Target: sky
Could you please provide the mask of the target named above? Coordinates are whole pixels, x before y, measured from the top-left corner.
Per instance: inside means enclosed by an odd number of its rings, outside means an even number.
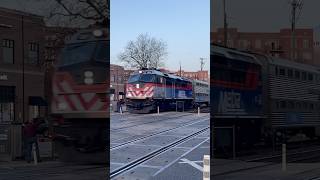
[[[250,32],[254,31],[259,32],[276,32],[283,28],[291,28],[291,23],[290,18],[291,8],[289,3],[292,0],[226,0],[227,14],[229,27],[237,27],[241,31]],[[300,17],[297,22],[296,28],[315,28],[315,36],[319,37],[320,29],[319,27],[320,23],[320,13],[319,9],[320,5],[320,0],[303,0],[303,5]],[[223,0],[212,0],[211,7],[212,11],[211,12],[211,28],[213,29],[217,27],[223,27],[223,8],[222,4]]]
[[[111,20],[110,25],[111,59],[111,63],[121,64],[118,59],[119,53],[124,50],[125,47],[130,40],[135,40],[139,34],[147,33],[151,36],[166,42],[167,46],[168,55],[165,60],[165,68],[172,70],[178,70],[180,61],[183,70],[192,71],[200,70],[200,58],[206,58],[204,68],[205,70],[209,70],[210,36],[210,0],[131,0],[111,0],[111,9],[110,16]]]

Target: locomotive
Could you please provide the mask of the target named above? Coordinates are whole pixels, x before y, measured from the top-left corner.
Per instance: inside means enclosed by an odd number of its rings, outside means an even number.
[[[65,42],[65,47],[62,49],[60,57],[53,76],[52,89],[51,115],[54,119],[54,129],[56,144],[56,149],[60,160],[64,161],[81,162],[106,162],[107,158],[106,146],[108,142],[107,133],[107,118],[109,118],[108,109],[109,105],[107,96],[108,82],[107,70],[109,66],[109,61],[110,57],[109,50],[109,38],[107,29],[95,28],[93,29],[86,29],[80,30],[72,36],[70,40]]]
[[[176,75],[166,73],[156,69],[142,69],[131,74],[126,85],[126,105],[129,111],[129,112],[144,113],[148,113],[154,111],[156,111],[158,107],[162,110],[171,109],[176,108],[180,102],[184,108],[189,108],[194,107],[195,103],[202,104],[209,104],[209,87],[208,83],[201,81],[196,82]],[[196,89],[200,92],[194,93],[196,85],[200,87]]]
[[[289,142],[315,139],[320,136],[319,102],[320,88],[320,72],[318,68],[314,66],[299,63],[271,56],[259,54],[251,52],[246,52],[213,44],[211,46],[211,69],[212,73],[211,86],[211,101],[214,103],[211,109],[212,116],[214,123],[216,137],[214,142],[216,147],[228,146],[232,146],[232,136],[234,136],[237,147],[250,147],[259,142],[263,142],[266,144],[276,144],[284,141]],[[221,127],[232,127],[234,130],[228,133]]]

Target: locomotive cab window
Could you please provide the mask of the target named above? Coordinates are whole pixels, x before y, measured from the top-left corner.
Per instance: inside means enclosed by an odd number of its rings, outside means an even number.
[[[139,81],[139,79],[140,75],[138,74],[134,75],[133,75],[129,77],[128,82],[129,83],[133,83]]]
[[[62,51],[61,57],[59,63],[60,66],[63,66],[75,64],[83,62],[89,61],[92,59],[93,53],[95,49],[96,43],[94,42],[85,42],[87,43],[68,44]]]
[[[143,82],[154,82],[155,80],[155,75],[151,74],[143,74],[142,76],[141,74],[140,81]]]
[[[95,57],[96,61],[103,62],[107,62],[109,59],[110,53],[110,49],[108,43],[107,45],[107,41],[102,41],[97,43],[97,49],[95,55]]]

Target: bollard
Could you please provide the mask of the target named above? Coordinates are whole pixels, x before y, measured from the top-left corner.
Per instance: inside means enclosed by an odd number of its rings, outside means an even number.
[[[37,160],[38,162],[37,158],[37,155],[36,150],[35,143],[32,144],[32,148],[33,154],[34,164],[37,165]]]
[[[200,115],[200,107],[198,107],[198,115]]]
[[[159,105],[158,107],[157,105],[157,109],[158,115],[160,112]]]
[[[286,171],[287,167],[286,160],[286,144],[282,144],[282,171]]]
[[[203,180],[210,180],[210,156],[208,155],[204,155],[203,162]]]

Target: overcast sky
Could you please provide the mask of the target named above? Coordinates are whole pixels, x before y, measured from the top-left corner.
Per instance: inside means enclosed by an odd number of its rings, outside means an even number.
[[[226,0],[226,4],[228,16],[228,21],[229,27],[237,27],[241,31],[245,31],[249,32],[254,31],[263,32],[278,31],[282,28],[290,28],[291,26],[290,18],[291,8],[289,3],[292,0]],[[298,18],[297,28],[315,28],[315,30],[319,35],[320,27],[319,29],[320,21],[320,0],[303,0],[303,6],[299,20]],[[223,0],[211,0],[211,16],[214,18],[211,18],[211,28],[223,27],[223,8],[222,4]]]
[[[193,71],[200,70],[200,57],[206,58],[206,63],[204,69],[209,70],[210,29],[210,0],[131,0],[111,0],[111,30],[110,34],[111,42],[111,63],[120,63],[118,60],[118,55],[124,48],[130,40],[135,40],[140,33],[147,33],[151,36],[166,42],[168,47],[168,56],[165,61],[166,68],[173,70],[179,70],[179,62],[181,62],[183,70]]]

